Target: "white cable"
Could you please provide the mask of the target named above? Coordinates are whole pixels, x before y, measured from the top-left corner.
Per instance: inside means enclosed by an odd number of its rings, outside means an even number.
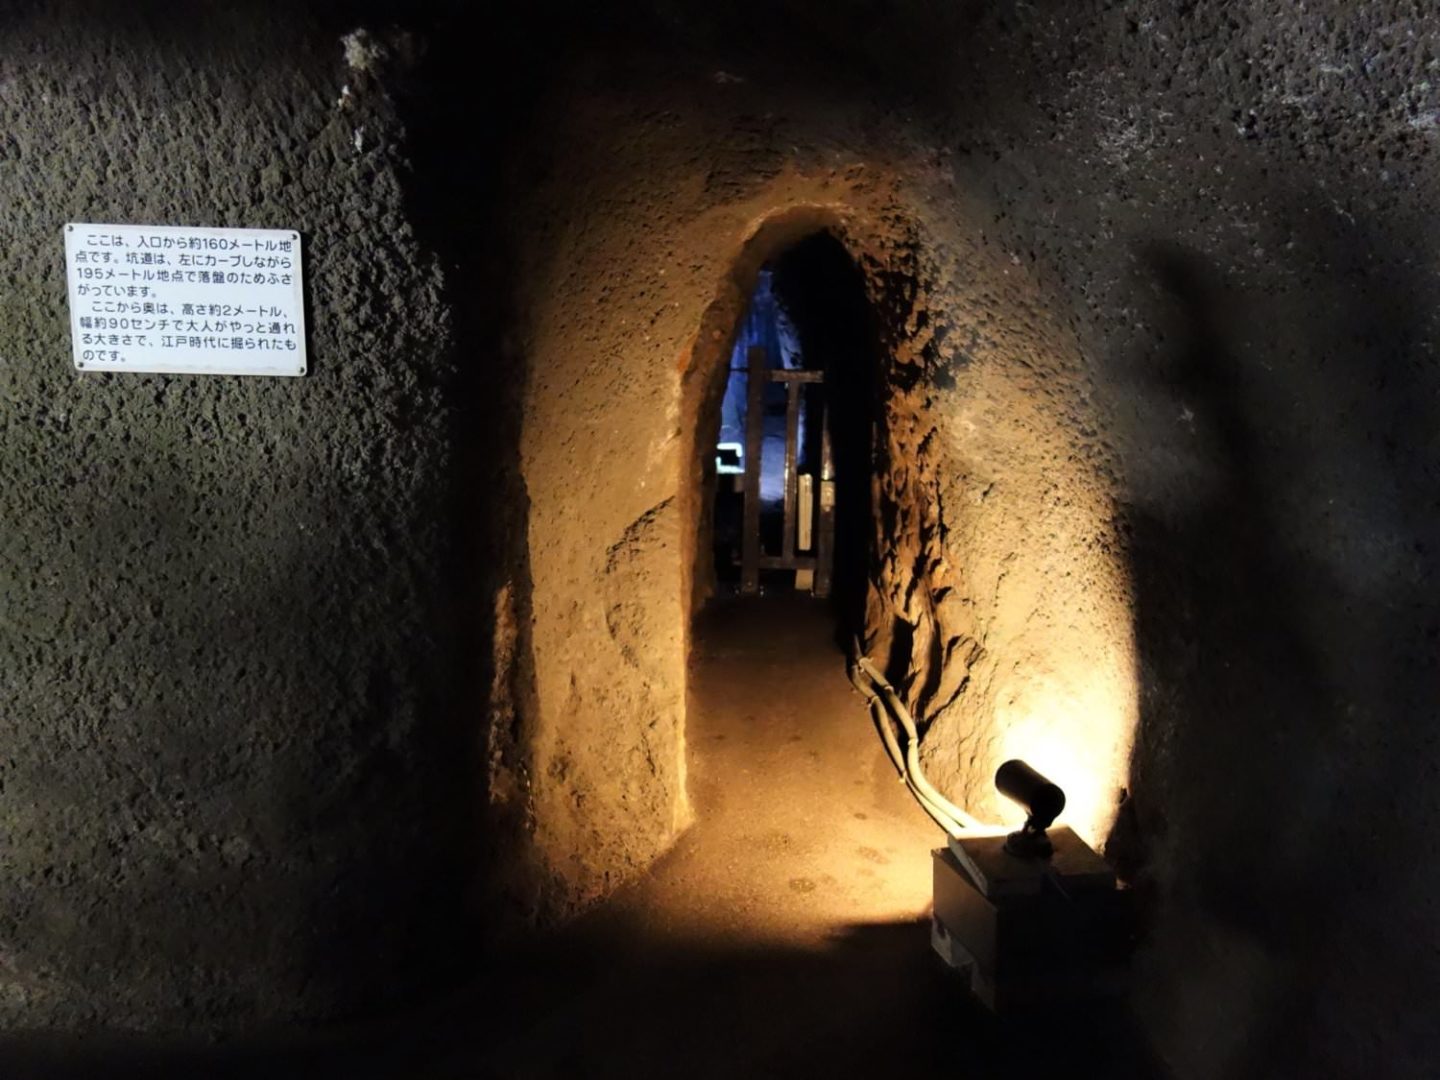
[[[904,756],[895,737],[891,719],[881,698],[867,685],[860,680],[869,677],[852,664],[848,672],[852,684],[866,699],[868,710],[900,779],[923,809],[946,833],[957,837],[963,834],[963,828],[925,797],[908,776]]]
[[[887,714],[883,714],[883,706],[878,696],[871,687],[861,682],[861,678],[867,678],[857,664],[851,664],[847,673],[853,686],[864,696],[883,743],[900,779],[907,780],[905,761]],[[876,711],[877,707],[882,711],[878,715]]]
[[[965,830],[982,830],[986,827],[971,815],[953,804],[932,786],[922,771],[918,751],[919,737],[913,718],[894,689],[868,658],[860,654],[857,647],[851,679],[855,683],[853,672],[858,671],[880,690],[878,697],[873,691],[862,690],[872,706],[883,700],[882,710],[894,715],[906,732],[907,743],[903,756],[888,723],[879,725],[886,748],[906,784],[929,815],[952,836],[962,835]]]
[[[907,775],[902,775],[901,780],[923,810],[949,835],[957,838],[965,834],[965,828],[931,802]],[[877,725],[889,725],[891,722],[883,704],[878,697],[872,697],[869,703],[872,716]]]

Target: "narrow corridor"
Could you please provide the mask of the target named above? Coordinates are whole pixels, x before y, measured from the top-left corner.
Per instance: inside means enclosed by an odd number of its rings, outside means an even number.
[[[926,915],[930,889],[930,849],[944,837],[912,801],[885,756],[861,700],[847,681],[828,606],[804,596],[783,595],[752,600],[727,600],[711,606],[699,619],[693,644],[689,725],[690,786],[698,822],[654,873],[615,901],[613,907],[645,924],[650,935],[694,942],[822,948],[855,927],[912,923]]]

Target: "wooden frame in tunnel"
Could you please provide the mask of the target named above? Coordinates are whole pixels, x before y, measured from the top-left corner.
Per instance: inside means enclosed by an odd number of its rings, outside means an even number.
[[[797,514],[797,475],[799,428],[803,384],[825,384],[824,373],[818,370],[771,369],[766,366],[766,352],[762,346],[754,346],[747,351],[747,397],[741,594],[754,596],[759,590],[759,576],[761,569],[806,570],[814,572],[814,594],[822,598],[828,595],[833,572],[833,498],[827,514],[825,486],[827,480],[833,483],[828,426],[822,436],[822,481],[819,487],[820,527],[814,556],[797,555],[795,539]],[[782,546],[780,555],[766,554],[762,547],[760,503],[765,389],[774,382],[786,385],[787,393]],[[828,424],[828,408],[824,409],[822,423]]]

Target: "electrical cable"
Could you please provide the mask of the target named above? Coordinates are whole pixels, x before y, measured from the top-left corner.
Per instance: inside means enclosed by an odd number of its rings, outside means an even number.
[[[847,673],[852,684],[865,699],[888,755],[902,780],[906,779],[906,769],[903,754],[895,737],[894,731],[877,694],[857,676],[865,677],[858,664],[852,663],[849,667]],[[883,723],[881,716],[886,716]],[[880,712],[876,711],[878,705]]]
[[[937,810],[962,830],[985,829],[983,823],[952,803],[931,784],[925,776],[919,760],[919,735],[912,716],[894,689],[868,658],[858,654],[858,649],[854,665],[876,687],[888,710],[900,723],[906,734],[907,743],[904,756],[905,766],[903,773],[908,785],[912,787],[923,804]]]
[[[866,700],[869,712],[898,776],[924,811],[950,836],[958,838],[973,830],[985,830],[989,828],[952,803],[933,787],[923,773],[918,754],[919,737],[913,718],[890,684],[868,659],[861,654],[858,639],[854,643],[853,660],[847,672],[851,682]],[[906,747],[902,750],[895,732],[896,721],[906,733]]]
[[[900,779],[921,807],[947,834],[957,837],[964,834],[964,828],[933,804],[913,782],[907,772],[905,758],[895,737],[892,722],[883,701],[875,691],[856,678],[858,668],[852,664],[848,673],[852,684],[866,698],[867,708]]]

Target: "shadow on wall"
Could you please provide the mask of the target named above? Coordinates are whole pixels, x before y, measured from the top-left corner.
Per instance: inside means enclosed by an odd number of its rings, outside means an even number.
[[[1354,228],[1346,238],[1317,233],[1310,254],[1334,275],[1254,311],[1196,254],[1165,246],[1142,253],[1175,307],[1178,331],[1167,362],[1170,403],[1209,462],[1200,500],[1185,511],[1131,508],[1128,515],[1141,676],[1141,715],[1132,762],[1132,798],[1123,808],[1108,850],[1158,902],[1144,978],[1165,992],[1147,997],[1157,1040],[1184,1077],[1421,1075],[1440,1047],[1427,1018],[1440,983],[1434,931],[1434,828],[1440,818],[1434,781],[1436,465],[1435,379],[1416,363],[1425,323],[1412,280],[1375,273],[1382,238]]]
[[[457,357],[453,522],[459,559],[456,599],[463,608],[460,722],[479,757],[458,758],[478,778],[472,800],[455,811],[472,816],[469,909],[479,919],[481,940],[492,944],[523,926],[550,921],[561,892],[543,879],[530,842],[533,817],[530,750],[537,707],[531,626],[533,589],[529,552],[530,499],[520,467],[523,398],[530,369],[515,283],[521,279],[523,258],[506,217],[510,197],[524,187],[504,150],[527,136],[530,110],[555,56],[507,23],[507,65],[476,67],[464,12],[444,11],[427,37],[423,77],[396,82],[413,166],[405,193],[407,212],[423,245],[435,252],[445,275],[445,295],[452,319],[452,341],[465,352]],[[513,104],[472,114],[461,133],[454,123],[454,100],[503,100]]]

